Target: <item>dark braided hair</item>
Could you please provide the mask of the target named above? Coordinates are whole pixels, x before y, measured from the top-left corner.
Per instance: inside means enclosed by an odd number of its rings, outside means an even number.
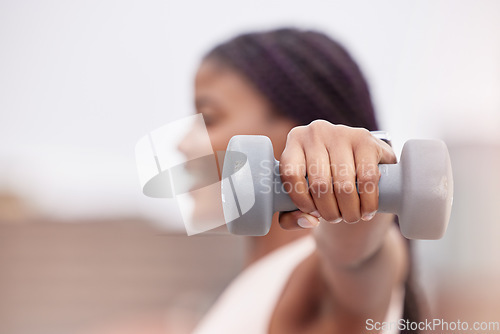
[[[324,34],[316,31],[283,28],[275,30],[243,34],[217,46],[206,55],[204,59],[213,59],[231,67],[245,76],[272,104],[276,112],[296,121],[298,125],[304,125],[318,119],[323,119],[335,124],[342,124],[354,127],[361,127],[371,130],[377,130],[378,126],[367,82],[357,64],[343,46]],[[404,319],[411,321],[419,321],[418,304],[410,267],[410,272],[405,283]]]
[[[241,35],[216,47],[207,54],[206,58],[214,58],[233,67],[243,74],[268,98],[278,112],[292,118],[299,124],[308,124],[315,119],[324,119],[333,123],[366,128],[370,130],[377,130],[377,123],[367,84],[359,68],[348,53],[342,46],[325,35],[314,31],[302,31],[295,29],[280,29],[262,33],[252,33]]]

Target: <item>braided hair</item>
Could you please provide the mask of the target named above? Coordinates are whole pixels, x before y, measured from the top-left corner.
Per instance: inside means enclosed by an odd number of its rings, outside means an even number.
[[[366,128],[370,130],[376,130],[377,124],[368,86],[359,68],[345,49],[338,43],[321,33],[313,31],[302,31],[295,29],[279,29],[261,33],[250,33],[241,35],[216,47],[207,54],[205,58],[214,58],[233,67],[250,80],[258,90],[266,96],[278,112],[291,118],[299,124],[308,124],[315,119],[324,119],[333,123]]]
[[[291,28],[282,28],[263,32],[257,32],[242,34],[217,46],[206,55],[204,59],[213,59],[231,67],[246,77],[270,102],[276,112],[293,120],[299,125],[305,125],[317,119],[323,119],[335,124],[342,124],[354,127],[362,127],[372,131],[378,129],[374,108],[367,83],[359,67],[344,47],[337,42],[321,32]],[[403,317],[410,321],[418,321],[418,305],[410,268],[410,272],[405,283],[406,288]]]

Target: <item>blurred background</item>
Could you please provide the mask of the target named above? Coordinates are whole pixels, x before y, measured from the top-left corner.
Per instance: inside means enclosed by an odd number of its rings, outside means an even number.
[[[216,43],[242,32],[284,26],[295,26],[320,29],[343,43],[357,60],[368,78],[382,127],[391,133],[397,153],[409,138],[443,138],[449,147],[455,176],[455,201],[449,228],[444,240],[416,242],[417,276],[433,317],[457,321],[500,321],[500,218],[496,211],[500,199],[500,1],[454,1],[285,1],[281,0],[141,1],[118,0],[64,1],[0,0],[0,332],[9,334],[110,333],[188,333],[219,294],[241,268],[245,244],[238,237],[218,236],[191,237],[167,234],[166,229],[182,220],[176,199],[153,200],[142,195],[134,158],[134,146],[139,138],[159,126],[192,114],[192,79],[201,56]]]

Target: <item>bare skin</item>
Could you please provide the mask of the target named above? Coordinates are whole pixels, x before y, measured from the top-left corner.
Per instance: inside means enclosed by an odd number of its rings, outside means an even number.
[[[300,211],[279,215],[275,215],[270,233],[265,237],[251,237],[247,263],[255,261],[277,248],[312,232],[317,244],[317,250],[298,266],[291,277],[274,312],[270,326],[270,333],[362,333],[366,318],[382,321],[388,308],[391,292],[394,287],[402,285],[405,279],[409,260],[406,245],[390,214],[375,214],[378,208],[378,163],[396,163],[395,155],[387,144],[373,137],[367,130],[331,124],[325,121],[316,121],[306,126],[297,126],[289,119],[276,113],[266,99],[245,78],[229,68],[207,59],[199,67],[195,82],[195,102],[197,111],[204,115],[213,150],[224,151],[231,136],[239,134],[261,134],[271,138],[276,156],[281,161],[280,168],[283,182],[289,184],[288,192]],[[357,179],[359,190],[370,184],[370,191],[353,191]],[[306,174],[310,182],[307,186]]]

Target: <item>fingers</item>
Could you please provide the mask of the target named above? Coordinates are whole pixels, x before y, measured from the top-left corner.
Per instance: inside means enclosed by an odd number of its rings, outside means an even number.
[[[316,226],[322,221],[337,223],[343,220],[348,223],[354,223],[363,220],[371,220],[374,216],[378,209],[378,198],[379,192],[378,185],[380,178],[379,163],[396,163],[397,159],[391,147],[386,143],[372,136],[368,130],[334,125],[325,121],[316,121],[307,126],[296,127],[289,133],[286,146],[281,157],[280,170],[283,186],[299,210],[280,214],[280,225],[285,229],[308,228]]]
[[[309,192],[306,177],[306,164],[304,151],[300,142],[290,135],[295,129],[300,129],[295,127],[289,135],[286,146],[282,154],[279,165],[281,178],[283,187],[299,210],[306,213],[310,213],[314,216],[319,217],[315,204]]]
[[[309,192],[319,213],[319,216],[328,221],[338,222],[342,219],[337,204],[333,190],[332,176],[330,166],[330,156],[324,144],[322,143],[307,142],[305,145],[305,151],[309,188]]]
[[[282,228],[288,230],[304,229],[311,228],[315,227],[319,225],[319,219],[311,215],[302,212],[297,210],[298,211],[286,212],[281,212],[279,215],[279,223]]]
[[[356,163],[357,184],[360,201],[361,219],[367,221],[372,219],[378,210],[379,187],[378,186],[381,174],[377,164],[382,163],[397,163],[396,157],[392,149],[387,143],[372,136],[364,136],[354,147],[355,165]]]
[[[360,201],[356,187],[356,168],[352,149],[349,145],[343,144],[329,146],[329,148],[331,171],[333,178],[333,187],[337,205],[343,220],[348,223],[354,223],[359,221],[361,217],[360,208]]]
[[[381,151],[373,148],[373,146],[361,145],[355,152],[355,161],[357,173],[357,184],[360,202],[361,219],[367,221],[372,219],[378,210],[378,203],[379,189],[378,185],[380,177],[380,171],[378,167]]]

